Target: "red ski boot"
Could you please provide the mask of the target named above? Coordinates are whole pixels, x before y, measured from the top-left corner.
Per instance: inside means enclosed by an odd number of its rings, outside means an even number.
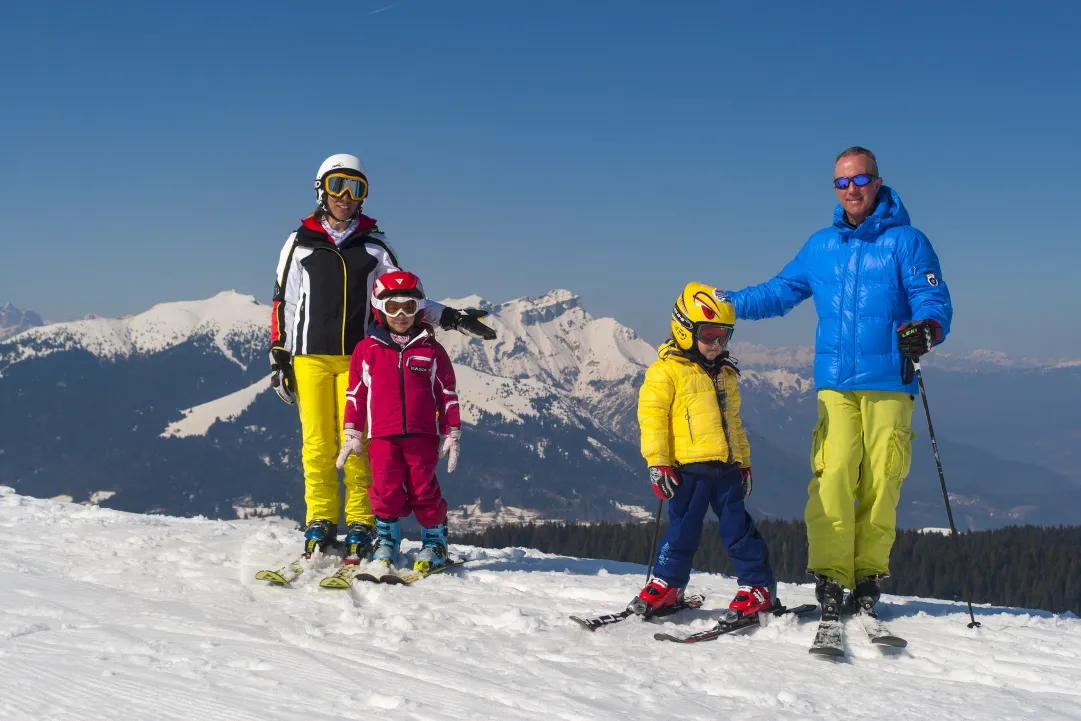
[[[629,608],[637,615],[650,616],[659,609],[676,605],[683,597],[683,589],[671,586],[661,579],[655,577],[650,583],[646,585],[637,597],[629,604]]]
[[[751,616],[771,609],[772,603],[769,590],[765,587],[753,586],[740,586],[735,597],[729,605],[729,609],[738,613],[743,616]]]

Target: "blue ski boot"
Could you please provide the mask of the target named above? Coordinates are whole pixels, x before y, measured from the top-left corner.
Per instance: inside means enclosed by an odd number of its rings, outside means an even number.
[[[399,520],[397,518],[385,519],[377,517],[376,522],[377,537],[376,547],[372,557],[373,561],[381,562],[392,568],[396,563],[402,538]]]
[[[348,527],[346,536],[344,540],[346,557],[344,563],[350,565],[357,564],[371,553],[375,544],[376,530],[370,525],[359,522],[352,522]]]
[[[310,557],[316,550],[325,551],[328,546],[333,547],[337,545],[337,528],[334,522],[323,519],[315,519],[310,522],[305,531],[305,548],[304,553],[305,557]]]
[[[435,527],[422,529],[422,548],[414,563],[414,570],[420,573],[428,574],[444,566],[447,562],[448,551],[447,546],[447,526],[445,521]]]

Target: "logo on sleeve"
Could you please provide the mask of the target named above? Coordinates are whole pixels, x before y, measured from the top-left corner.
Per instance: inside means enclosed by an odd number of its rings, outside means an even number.
[[[934,272],[928,272],[924,274],[930,286],[939,286],[939,281],[936,276]]]

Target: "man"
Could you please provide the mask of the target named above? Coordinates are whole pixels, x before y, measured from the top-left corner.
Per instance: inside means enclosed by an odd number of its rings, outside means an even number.
[[[909,363],[943,341],[951,328],[952,306],[937,257],[926,235],[911,226],[909,216],[896,192],[883,184],[873,152],[853,146],[836,157],[833,185],[839,201],[832,226],[813,234],[790,263],[772,280],[731,294],[739,318],[753,320],[783,315],[812,295],[818,316],[814,377],[818,395],[818,422],[812,437],[812,474],[805,516],[809,543],[808,568],[816,577],[816,592],[824,619],[839,617],[843,586],[853,590],[852,602],[872,611],[879,596],[879,581],[888,575],[889,556],[895,537],[896,511],[902,483],[910,468],[914,395],[917,391]]]

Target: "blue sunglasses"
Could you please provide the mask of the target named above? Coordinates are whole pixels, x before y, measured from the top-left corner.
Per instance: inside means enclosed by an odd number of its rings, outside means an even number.
[[[852,182],[858,187],[865,186],[878,176],[871,174],[864,173],[849,177],[838,177],[833,180],[836,189],[847,189]]]

